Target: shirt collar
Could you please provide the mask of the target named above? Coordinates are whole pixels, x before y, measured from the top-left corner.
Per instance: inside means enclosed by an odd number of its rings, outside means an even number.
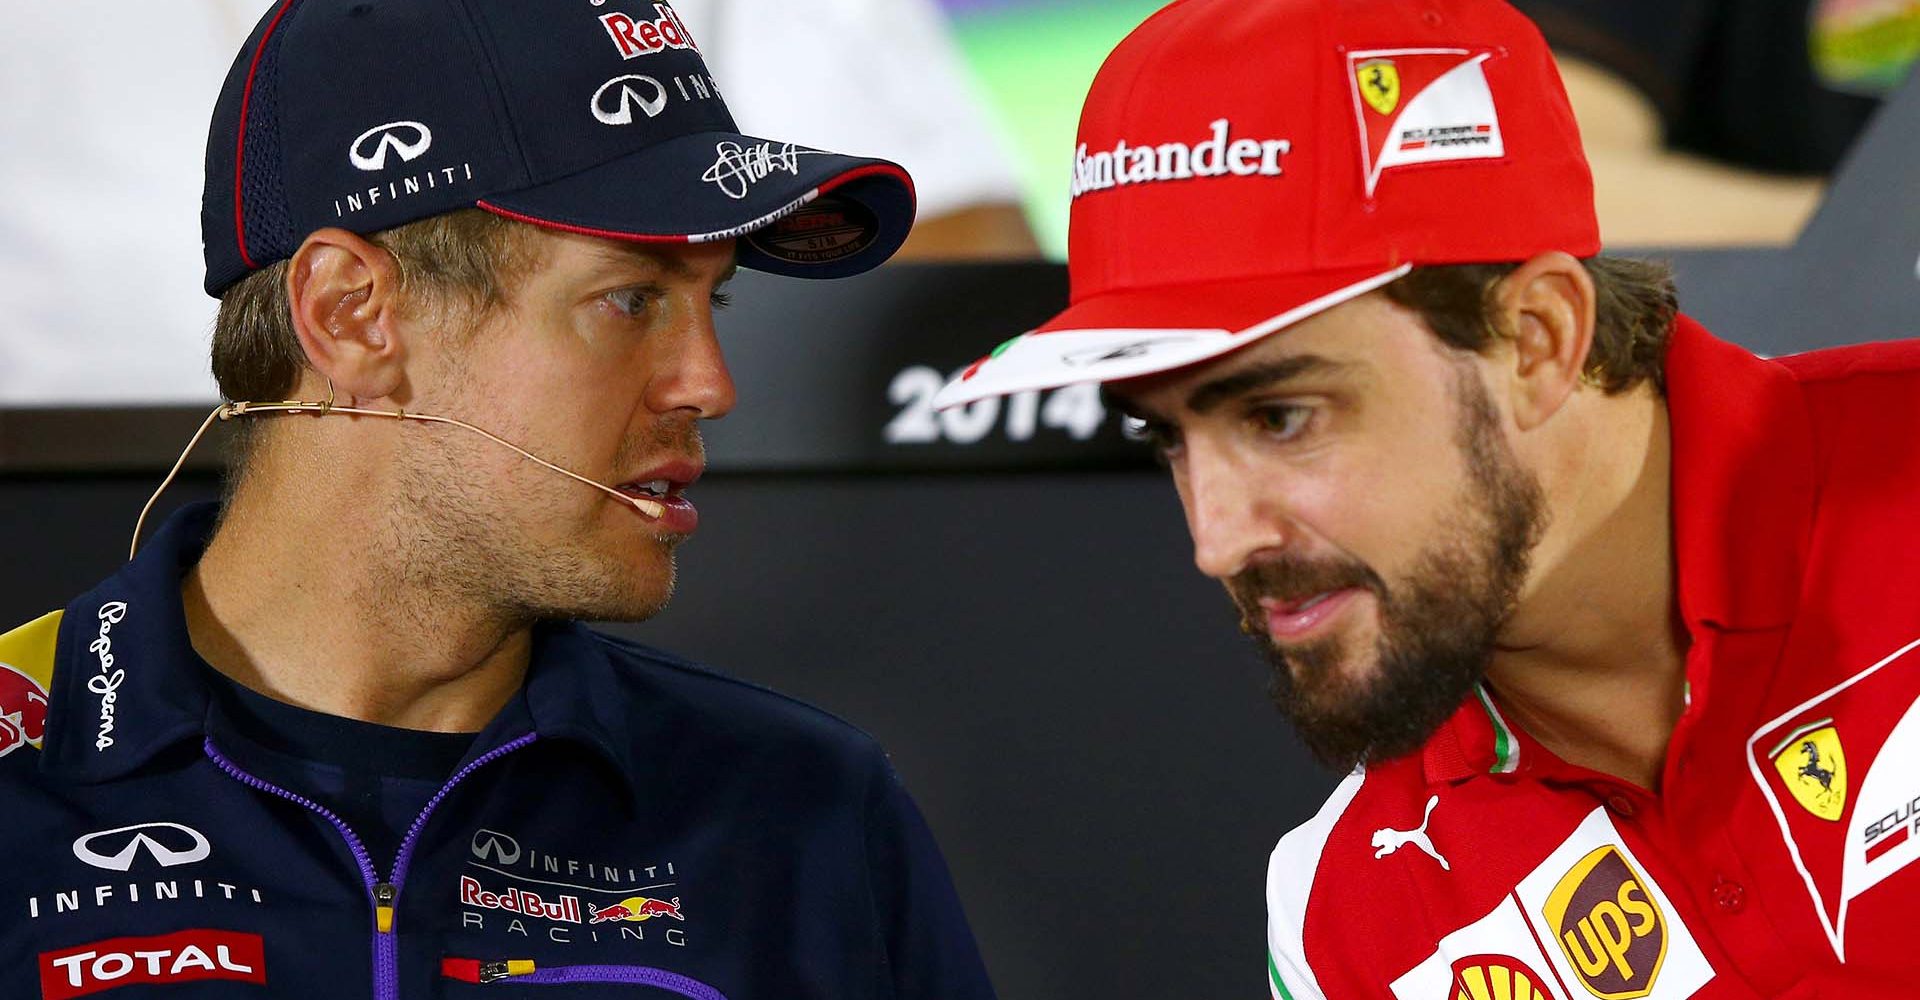
[[[204,739],[212,718],[204,664],[191,646],[180,593],[181,577],[198,561],[217,524],[217,504],[192,504],[169,518],[132,562],[69,605],[61,624],[41,764],[48,772],[83,782],[104,782],[128,775],[180,743]],[[585,746],[605,758],[631,786],[634,774],[632,713],[605,645],[578,623],[558,622],[536,626],[529,675],[519,695],[480,733],[471,756],[477,756],[529,732]]]
[[[1667,360],[1667,395],[1671,426],[1674,545],[1680,610],[1690,631],[1766,629],[1788,625],[1794,617],[1813,519],[1816,469],[1812,432],[1799,383],[1785,367],[1717,339],[1687,316],[1678,317]]]
[[[1690,317],[1677,316],[1666,359],[1667,403],[1670,417],[1672,505],[1678,601],[1688,631],[1765,629],[1789,624],[1795,611],[1815,500],[1813,440],[1797,380],[1784,367],[1717,339]],[[1507,774],[1529,771],[1545,754],[1517,727],[1509,726],[1484,688],[1479,688],[1422,748],[1423,765],[1428,782],[1451,781],[1482,773]]]

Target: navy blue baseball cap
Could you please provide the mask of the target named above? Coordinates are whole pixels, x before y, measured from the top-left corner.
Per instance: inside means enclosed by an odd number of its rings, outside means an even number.
[[[474,207],[543,227],[636,242],[683,244],[738,238],[740,265],[792,277],[833,278],[864,272],[887,260],[905,240],[915,215],[913,181],[899,165],[740,134],[694,40],[670,4],[642,0],[281,0],[260,20],[227,76],[211,122],[202,220],[207,292],[216,296],[252,271],[292,256],[308,234],[331,225],[366,234],[461,208]]]

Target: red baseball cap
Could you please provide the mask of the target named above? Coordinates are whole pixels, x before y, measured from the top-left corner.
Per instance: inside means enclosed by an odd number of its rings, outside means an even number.
[[[1570,107],[1547,45],[1533,24],[1502,0],[1178,0],[1149,18],[1118,46],[1095,78],[1080,125],[1071,180],[1070,307],[1039,329],[1007,342],[949,384],[935,400],[943,408],[1002,394],[1160,373],[1219,356],[1394,280],[1419,265],[1520,261],[1553,249],[1588,258],[1601,248],[1590,174]]]

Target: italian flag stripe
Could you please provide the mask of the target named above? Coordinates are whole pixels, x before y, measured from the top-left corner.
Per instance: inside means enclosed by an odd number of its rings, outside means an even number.
[[[1475,692],[1488,716],[1494,732],[1496,761],[1490,773],[1506,774],[1516,772],[1518,765],[1518,746],[1511,730],[1491,700],[1483,686],[1478,686]]]
[[[1293,1000],[1282,979],[1270,949],[1267,956],[1271,984],[1279,1000]]]

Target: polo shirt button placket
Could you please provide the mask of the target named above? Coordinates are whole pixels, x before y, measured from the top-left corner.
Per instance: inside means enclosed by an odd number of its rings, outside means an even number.
[[[1737,914],[1743,911],[1745,906],[1745,892],[1744,885],[1721,876],[1717,876],[1711,891],[1714,901],[1724,911]]]
[[[1620,817],[1630,819],[1636,815],[1637,809],[1631,799],[1622,793],[1615,793],[1607,798],[1606,804],[1609,809]]]

